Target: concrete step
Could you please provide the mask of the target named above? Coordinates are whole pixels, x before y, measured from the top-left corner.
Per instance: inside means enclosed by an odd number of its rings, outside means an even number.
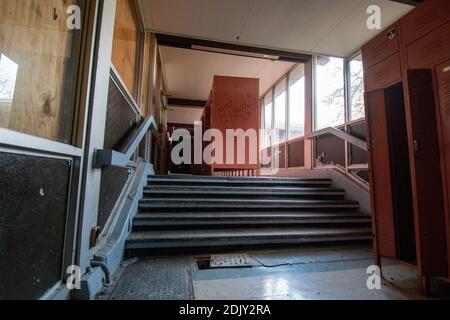
[[[133,223],[133,230],[137,231],[161,229],[186,228],[226,228],[246,226],[249,227],[256,227],[290,225],[359,225],[364,225],[370,228],[371,222],[371,218],[367,214],[350,212],[344,213],[296,212],[273,212],[261,213],[253,211],[254,212],[219,212],[205,213],[193,212],[181,213],[177,212],[169,213],[141,213],[136,216]]]
[[[148,181],[148,186],[168,185],[180,187],[193,186],[217,186],[240,187],[255,187],[253,186],[262,187],[294,187],[298,188],[313,187],[331,187],[331,180],[327,179],[291,179],[269,178],[237,178],[215,177],[210,178],[204,177],[176,178],[159,176],[160,177],[149,176]]]
[[[213,211],[219,209],[224,210],[228,210],[232,209],[236,210],[260,209],[265,211],[270,210],[280,211],[287,210],[327,209],[350,210],[357,210],[359,206],[358,202],[347,200],[297,200],[291,199],[287,200],[261,199],[245,199],[203,198],[189,198],[185,199],[175,198],[160,198],[144,199],[140,203],[140,210],[143,212],[154,212],[159,210],[170,211],[175,211],[206,210]]]
[[[210,247],[237,246],[265,245],[278,244],[307,244],[325,242],[341,242],[371,240],[372,237],[370,228],[352,228],[296,227],[294,228],[278,228],[248,229],[244,228],[223,230],[197,230],[165,231],[137,232],[132,233],[127,241],[125,246],[127,250],[138,250],[172,248],[187,248]]]
[[[309,181],[320,181],[331,182],[331,179],[323,178],[313,178],[309,179],[305,178],[278,177],[263,176],[245,177],[233,177],[211,176],[189,175],[170,175],[166,176],[150,175],[148,179],[160,179],[164,180],[168,179],[173,180],[206,180],[211,181],[209,180],[230,181],[273,181],[278,182]]]
[[[133,231],[126,243],[127,254],[144,254],[148,251],[181,250],[200,248],[207,250],[236,247],[245,248],[249,246],[269,246],[325,243],[349,243],[371,241],[372,237],[370,216],[358,212],[359,204],[355,201],[345,200],[345,190],[333,188],[330,179],[309,179],[253,177],[149,176],[148,186],[144,188],[144,197],[140,202],[140,212],[133,221]]]
[[[305,198],[338,199],[343,199],[345,195],[345,191],[341,189],[323,188],[287,188],[247,187],[227,187],[223,186],[213,187],[190,187],[154,186],[153,187],[149,186],[144,189],[144,197],[149,199],[152,198],[203,198],[244,198],[261,198],[268,199],[297,198]]]

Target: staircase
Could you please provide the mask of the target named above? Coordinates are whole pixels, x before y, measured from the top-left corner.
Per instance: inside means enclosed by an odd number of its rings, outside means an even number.
[[[369,242],[371,238],[371,223],[370,216],[358,212],[359,204],[354,201],[345,200],[345,190],[332,188],[330,179],[251,178],[176,176],[150,176],[140,204],[140,210],[133,222],[133,231],[126,243],[126,250],[129,255],[138,255],[169,250],[206,249],[243,248],[249,246],[292,245],[296,244]]]

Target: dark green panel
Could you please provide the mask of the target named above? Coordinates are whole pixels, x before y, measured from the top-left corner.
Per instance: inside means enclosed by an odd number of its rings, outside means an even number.
[[[135,113],[128,102],[112,80],[110,82],[108,96],[107,116],[106,120],[104,149],[112,149],[117,151],[121,151],[120,148],[125,141],[138,126],[138,120]]]
[[[71,163],[65,160],[0,153],[0,299],[38,299],[56,284],[62,277],[63,249],[70,179]]]
[[[128,102],[112,80],[110,81],[109,90],[106,123],[104,149],[110,149],[120,151],[123,144],[127,139],[136,129],[138,125],[136,114],[133,110]],[[107,222],[117,201],[119,196],[123,189],[128,179],[129,174],[127,168],[102,168],[102,174],[99,204],[98,225],[103,229]]]

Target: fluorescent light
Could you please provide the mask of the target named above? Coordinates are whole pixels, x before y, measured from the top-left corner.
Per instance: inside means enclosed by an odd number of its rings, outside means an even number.
[[[247,57],[264,59],[275,60],[279,60],[280,57],[278,56],[248,52],[235,50],[216,48],[209,47],[196,45],[191,45],[191,49],[209,52],[227,54],[242,56],[246,56]]]

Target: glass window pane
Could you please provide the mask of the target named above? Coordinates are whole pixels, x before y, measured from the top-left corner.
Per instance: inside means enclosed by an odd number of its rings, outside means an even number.
[[[31,1],[1,0],[0,5],[0,127],[55,141],[66,143],[72,143],[73,120],[75,109],[75,97],[80,48],[83,31],[78,30],[67,30],[66,11],[69,5],[79,5],[83,10],[86,1],[68,0],[49,0]]]
[[[112,57],[112,63],[133,97],[136,98],[136,80],[137,66],[136,62],[139,61],[138,56],[138,41],[140,32],[138,23],[135,17],[134,9],[131,0],[118,0],[116,6],[116,13],[114,33]]]
[[[360,54],[349,62],[350,87],[349,90],[349,102],[350,120],[355,120],[360,119],[365,117],[364,91],[364,78],[362,60],[362,55]]]
[[[275,99],[274,122],[274,130],[275,128],[274,137],[274,145],[285,141],[286,139],[286,79],[283,79],[275,88]]]
[[[304,65],[302,64],[295,69],[291,73],[289,77],[289,139],[291,139],[303,136],[305,133],[305,80]]]
[[[264,100],[264,128],[265,130],[264,147],[268,147],[271,146],[270,131],[271,128],[272,130],[272,112],[273,106],[272,97],[273,95],[271,90],[265,97]]]
[[[323,56],[317,57],[316,70],[316,95],[315,118],[315,129],[317,130],[332,126],[337,126],[343,124],[345,120],[345,106],[344,83],[344,60],[340,58],[327,57]]]
[[[260,100],[260,127],[263,131],[265,128],[265,119],[264,110],[265,108],[264,103],[264,99]],[[264,134],[260,134],[259,138],[260,140],[260,148],[264,148],[265,144],[265,136]]]

